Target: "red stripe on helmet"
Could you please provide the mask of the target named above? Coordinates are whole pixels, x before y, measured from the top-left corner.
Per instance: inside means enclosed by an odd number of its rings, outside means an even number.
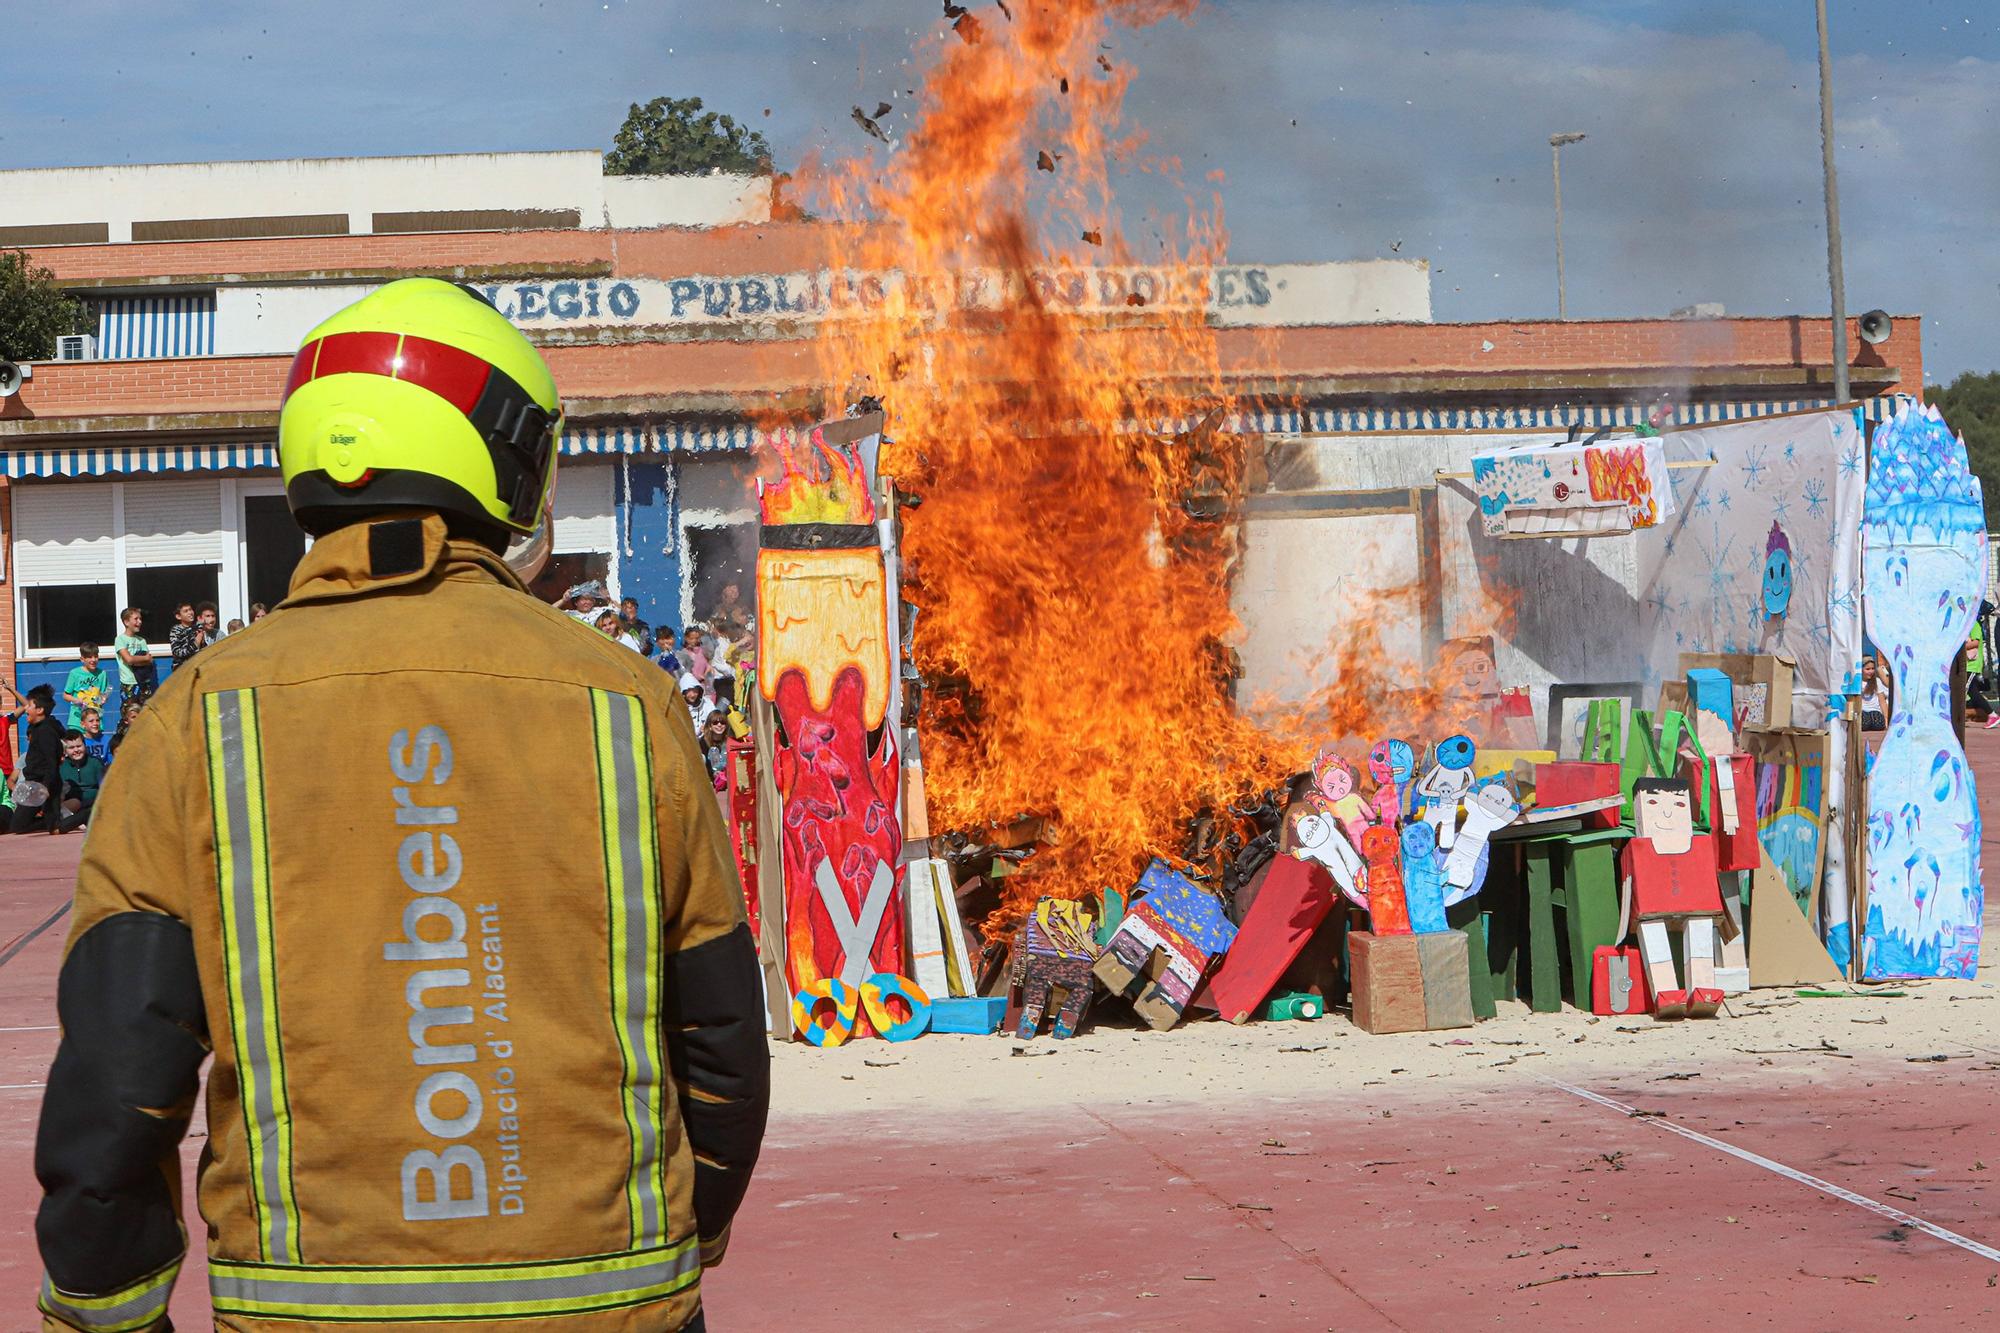
[[[424,387],[468,415],[477,404],[492,371],[490,364],[473,354],[434,340],[382,332],[335,333],[308,345],[296,356],[286,388],[286,397],[305,384],[330,375],[348,373],[375,374]]]

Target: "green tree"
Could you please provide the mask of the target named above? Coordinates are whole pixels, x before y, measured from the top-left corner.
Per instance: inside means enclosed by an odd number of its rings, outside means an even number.
[[[736,122],[731,116],[704,111],[701,98],[672,99],[661,97],[644,105],[632,104],[615,137],[613,148],[605,154],[605,172],[616,175],[703,174],[716,170],[731,173],[768,174],[772,171],[769,147],[763,136]]]
[[[2000,372],[1975,373],[1963,372],[1947,386],[1926,388],[1924,401],[1937,407],[1947,423],[1964,438],[1971,467],[1982,483],[1989,530],[2000,530]]]
[[[46,360],[54,356],[58,336],[90,331],[90,314],[84,303],[57,286],[55,274],[45,267],[34,265],[24,251],[0,252],[0,359],[15,361]]]

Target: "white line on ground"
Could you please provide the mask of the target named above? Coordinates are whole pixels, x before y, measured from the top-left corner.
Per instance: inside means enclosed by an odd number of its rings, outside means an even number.
[[[57,1029],[59,1025],[42,1025],[38,1026],[6,1027],[0,1027],[0,1033],[15,1032],[48,1031]]]
[[[1729,1144],[1673,1122],[1661,1116],[1639,1116],[1635,1108],[1598,1093],[1549,1078],[1542,1078],[1544,1082],[1573,1095],[1712,1148],[1906,1226],[1913,1228],[1991,1261],[2000,1262],[2000,1251],[1963,1236],[1897,1208],[1858,1194],[1774,1160]]]
[[[0,1090],[16,1090],[39,1089],[47,1086],[43,1083],[37,1082],[15,1085],[0,1085]]]

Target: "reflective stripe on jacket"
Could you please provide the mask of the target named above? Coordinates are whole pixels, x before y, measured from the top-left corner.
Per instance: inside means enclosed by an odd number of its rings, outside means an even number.
[[[209,1150],[199,1182],[217,1327],[232,1330],[366,1329],[463,1320],[497,1332],[676,1329],[695,1314],[701,1265],[718,1261],[761,1140],[769,1085],[759,975],[726,840],[682,699],[652,664],[533,599],[483,546],[451,540],[435,516],[355,525],[309,550],[280,609],[177,670],[137,719],[93,813],[58,997],[65,1035],[49,1080],[37,1149],[46,1328],[158,1329],[181,1256],[178,1149],[207,1050]]]

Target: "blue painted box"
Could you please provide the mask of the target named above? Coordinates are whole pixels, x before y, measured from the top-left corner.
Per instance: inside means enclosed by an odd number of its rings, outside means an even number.
[[[1004,1017],[1006,1002],[1005,997],[932,998],[930,1032],[937,1033],[991,1034],[999,1029]]]

